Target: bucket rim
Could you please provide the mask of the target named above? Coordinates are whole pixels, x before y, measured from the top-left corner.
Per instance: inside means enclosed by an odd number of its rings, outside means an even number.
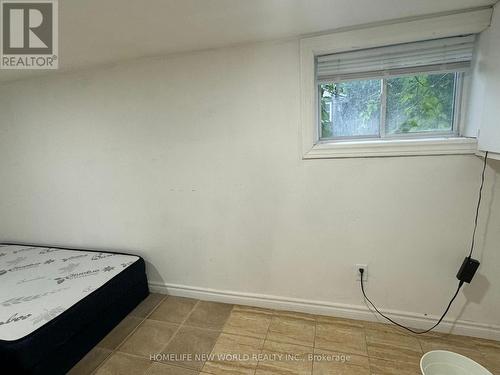
[[[461,357],[468,361],[469,361],[475,364],[485,371],[485,375],[487,374],[489,375],[493,375],[490,371],[483,366],[472,359],[468,357],[458,353],[446,350],[433,350],[427,352],[421,357],[420,362],[420,368],[421,372],[425,375],[423,365],[424,358],[429,355],[431,355],[437,353],[444,353],[453,355],[457,357]]]

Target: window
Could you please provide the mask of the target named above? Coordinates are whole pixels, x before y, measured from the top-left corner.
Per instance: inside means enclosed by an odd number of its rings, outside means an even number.
[[[460,101],[462,93],[462,84],[464,72],[470,67],[474,43],[474,36],[464,36],[419,42],[320,56],[316,60],[316,80],[318,92],[318,131],[320,140],[387,139],[436,137],[459,136],[458,118],[460,114]]]

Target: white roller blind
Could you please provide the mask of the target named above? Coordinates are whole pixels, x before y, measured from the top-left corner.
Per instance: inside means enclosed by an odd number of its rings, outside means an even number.
[[[381,47],[350,52],[339,53],[317,57],[316,76],[318,80],[337,80],[350,79],[354,77],[388,75],[392,75],[415,71],[464,70],[468,69],[472,60],[475,35],[439,39]]]

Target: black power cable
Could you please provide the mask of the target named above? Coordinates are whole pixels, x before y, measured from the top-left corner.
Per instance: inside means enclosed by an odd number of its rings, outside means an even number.
[[[472,237],[470,250],[469,255],[468,257],[471,258],[473,253],[475,242],[476,231],[478,222],[479,211],[482,198],[482,194],[485,178],[485,172],[487,163],[488,151],[485,152],[483,168],[481,178],[481,183],[479,191],[478,200],[476,210],[474,225],[473,233]]]
[[[395,321],[384,314],[380,311],[368,297],[365,291],[363,279],[364,273],[364,269],[360,268],[359,271],[361,276],[360,281],[361,289],[364,297],[368,303],[372,306],[374,310],[384,318],[395,325],[399,327],[415,334],[424,334],[430,332],[440,324],[447,314],[451,307],[464,283],[464,281],[460,280],[456,290],[447,307],[444,312],[441,316],[439,320],[430,328],[426,330],[422,331],[417,331],[411,328],[405,326]],[[469,261],[471,258],[474,250],[476,230],[477,230],[478,219],[485,177],[485,173],[487,162],[488,152],[486,152],[484,157],[484,161],[481,178],[481,182],[480,186],[478,199],[475,216],[474,225],[470,250],[468,257]]]
[[[442,321],[448,312],[457,296],[464,282],[460,281],[457,289],[455,293],[449,303],[445,311],[435,325],[428,329],[423,331],[417,331],[413,329],[396,322],[378,310],[377,308],[367,296],[364,289],[363,277],[363,273],[360,268],[361,278],[361,289],[364,297],[375,310],[379,314],[384,318],[392,323],[397,326],[411,332],[415,334],[424,334],[429,332],[438,326]]]

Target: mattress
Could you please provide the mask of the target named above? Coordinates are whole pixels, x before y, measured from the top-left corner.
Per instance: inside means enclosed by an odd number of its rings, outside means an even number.
[[[0,362],[4,368],[20,373],[34,374],[39,373],[63,374],[101,339],[129,312],[148,294],[144,263],[143,259],[137,256],[116,253],[17,245],[0,245]]]

